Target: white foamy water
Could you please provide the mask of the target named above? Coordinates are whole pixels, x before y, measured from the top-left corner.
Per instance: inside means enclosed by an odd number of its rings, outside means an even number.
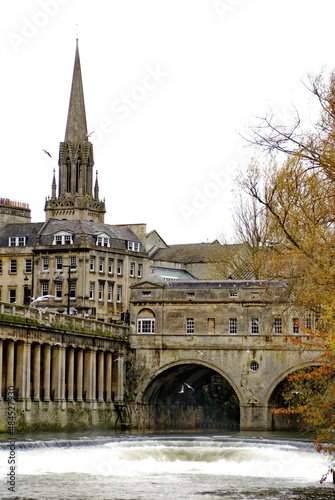
[[[314,488],[318,488],[318,483],[321,476],[327,469],[327,464],[323,457],[315,452],[312,444],[298,441],[255,439],[246,438],[214,437],[181,437],[177,438],[155,437],[100,438],[87,440],[83,439],[18,442],[16,446],[17,462],[17,480],[19,485],[21,477],[26,485],[31,485],[32,489],[27,497],[17,495],[17,498],[36,498],[30,495],[40,486],[44,491],[37,493],[37,498],[42,498],[48,488],[48,495],[44,498],[90,498],[151,499],[151,490],[157,488],[152,498],[174,499],[183,498],[191,498],[196,484],[206,499],[206,492],[201,490],[206,485],[218,492],[224,483],[232,496],[224,498],[258,498],[250,492],[244,497],[243,492],[246,486],[257,489],[257,483],[261,487],[277,485],[283,495],[282,487],[309,487],[314,495]],[[4,485],[8,469],[7,459],[8,451],[4,445],[0,451],[0,476]],[[71,491],[66,490],[67,496],[56,496],[69,480],[72,485]],[[94,483],[100,485],[95,497],[88,494]],[[116,496],[104,496],[109,484]],[[304,499],[329,497],[300,496]],[[178,484],[178,495],[171,493]],[[330,492],[329,488],[323,488],[322,494]],[[286,498],[300,498],[286,493]],[[259,498],[277,498],[276,496],[270,497],[260,496]],[[215,495],[207,498],[221,498]]]

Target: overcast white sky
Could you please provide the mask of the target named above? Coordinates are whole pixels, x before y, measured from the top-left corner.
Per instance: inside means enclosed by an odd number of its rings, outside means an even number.
[[[59,145],[64,137],[74,59],[77,24],[88,127],[95,150],[95,167],[99,172],[100,197],[105,198],[107,207],[106,222],[112,224],[147,223],[147,230],[156,229],[168,244],[211,241],[223,232],[230,238],[234,203],[234,178],[238,168],[246,164],[254,152],[245,148],[239,133],[244,131],[254,115],[263,115],[270,105],[284,120],[292,103],[307,107],[310,96],[301,82],[307,73],[335,68],[335,2],[330,0],[157,0],[14,0],[7,2],[0,22],[2,42],[1,115],[1,179],[0,196],[30,203],[33,222],[44,221],[44,201],[51,193],[52,170],[57,166]],[[42,150],[47,149],[52,155],[52,160]]]

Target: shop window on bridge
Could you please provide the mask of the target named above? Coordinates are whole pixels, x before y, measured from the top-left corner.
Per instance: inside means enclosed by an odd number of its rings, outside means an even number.
[[[232,334],[237,334],[237,318],[229,318],[229,333]]]
[[[304,325],[307,330],[312,330],[313,328],[313,322],[312,313],[309,311],[307,311],[305,315],[305,325]]]
[[[186,334],[194,334],[195,329],[194,318],[187,318],[186,321]]]
[[[139,313],[137,321],[137,333],[140,334],[154,334],[155,332],[155,317],[152,311],[148,309],[144,309]]]
[[[283,333],[282,322],[282,318],[275,318],[274,321],[274,333],[277,334],[281,334]]]
[[[299,318],[293,318],[292,321],[292,333],[296,335],[300,334],[299,333]]]
[[[251,334],[255,335],[259,334],[259,318],[251,318],[250,331]]]

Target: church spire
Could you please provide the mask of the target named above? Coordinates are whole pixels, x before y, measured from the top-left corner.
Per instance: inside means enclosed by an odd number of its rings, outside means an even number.
[[[93,192],[93,168],[94,164],[93,145],[88,139],[84,97],[79,52],[77,39],[75,59],[65,137],[65,141],[60,143],[59,158],[58,197],[56,197],[56,183],[54,178],[52,185],[52,197],[46,201],[45,210],[47,219],[93,220],[103,224],[106,210],[104,201],[98,201],[98,187]]]
[[[73,75],[67,122],[64,142],[68,142],[75,144],[84,143],[87,139],[87,127],[85,107],[80,61],[78,43],[77,39],[76,46],[75,61]]]

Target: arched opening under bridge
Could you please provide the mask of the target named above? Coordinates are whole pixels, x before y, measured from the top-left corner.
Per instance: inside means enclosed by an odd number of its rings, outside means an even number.
[[[277,385],[273,391],[269,399],[269,408],[272,414],[272,430],[295,430],[300,431],[305,430],[311,430],[302,413],[297,413],[285,412],[285,410],[295,410],[300,407],[308,406],[310,411],[316,410],[320,411],[321,406],[325,408],[328,400],[332,401],[333,395],[329,393],[334,383],[334,374],[325,372],[321,375],[315,375],[316,369],[319,373],[319,366],[308,364],[287,374]]]
[[[139,425],[152,428],[178,429],[193,428],[238,428],[240,420],[240,406],[238,397],[232,386],[224,376],[210,367],[193,363],[175,365],[160,372],[148,385],[144,391],[141,400],[137,406]]]

